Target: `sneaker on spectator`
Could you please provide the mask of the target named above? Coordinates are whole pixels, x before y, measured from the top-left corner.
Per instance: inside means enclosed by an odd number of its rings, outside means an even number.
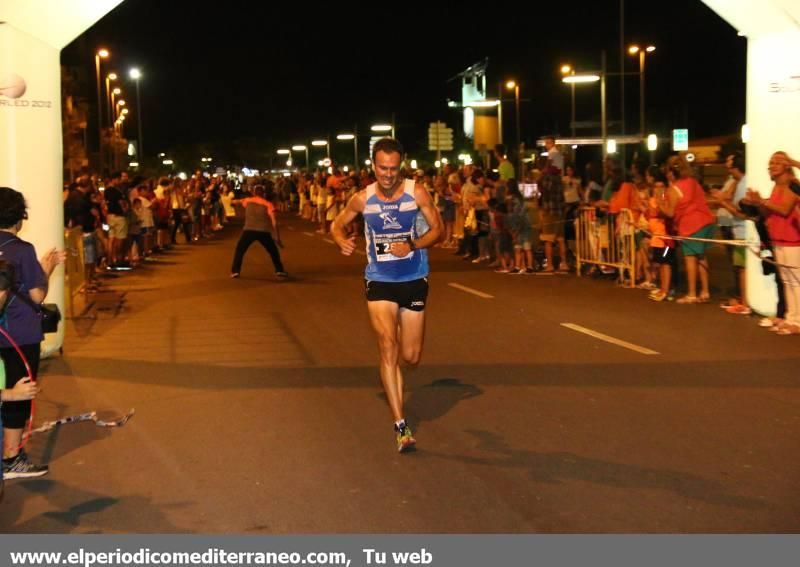
[[[287,272],[283,271],[278,271],[277,273],[276,271],[276,276],[280,278],[287,278],[289,277]]]
[[[495,273],[505,274],[510,273],[510,270],[508,269],[503,268],[499,268],[494,270]]]
[[[30,462],[25,451],[21,449],[17,456],[10,460],[3,459],[3,479],[30,478],[40,477],[49,473],[49,467],[45,465],[36,465]]]
[[[753,312],[749,307],[743,304],[737,304],[726,309],[727,314],[728,313],[740,315],[749,315]]]
[[[535,274],[535,270],[531,267],[529,267],[524,270],[524,275],[531,275]]]
[[[760,327],[766,328],[770,328],[776,325],[776,320],[770,317],[764,317],[759,320],[758,325]]]
[[[508,272],[508,274],[513,275],[517,275],[523,272],[522,271],[520,268],[515,267],[515,268],[510,269]]]
[[[649,294],[649,299],[658,302],[665,301],[663,300],[667,299],[668,295],[659,289],[660,290],[655,290],[653,293]]]

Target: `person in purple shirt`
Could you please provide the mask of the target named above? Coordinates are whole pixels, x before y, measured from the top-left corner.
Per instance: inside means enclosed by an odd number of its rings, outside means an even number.
[[[35,304],[41,304],[47,294],[49,277],[57,266],[65,261],[65,251],[51,250],[38,260],[34,246],[17,236],[27,215],[24,197],[19,191],[6,187],[0,187],[0,259],[12,265],[14,274],[14,285],[8,298],[2,323],[5,330],[19,346],[30,366],[33,380],[37,377],[40,354],[40,344],[43,339],[40,313],[20,297],[27,298]],[[27,400],[2,403],[0,410],[3,426],[3,455],[2,468],[5,479],[38,477],[48,473],[48,467],[30,463],[25,452],[20,446],[24,427],[31,414],[31,402]],[[29,377],[23,361],[12,345],[0,334],[0,353],[6,372],[6,388],[13,388],[17,382]]]

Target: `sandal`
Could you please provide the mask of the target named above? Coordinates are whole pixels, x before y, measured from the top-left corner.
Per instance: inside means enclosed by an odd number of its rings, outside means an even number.
[[[695,296],[686,295],[682,297],[677,299],[676,302],[678,304],[696,304],[700,302],[699,297]]]
[[[710,302],[710,295],[708,294],[701,294],[698,298],[697,303],[701,303],[705,304]]]
[[[659,302],[663,301],[667,298],[668,294],[660,290],[656,290],[656,291],[650,294],[649,295],[649,299],[653,301]]]
[[[793,324],[786,324],[778,328],[776,332],[777,335],[787,336],[788,335],[800,335],[800,326]]]

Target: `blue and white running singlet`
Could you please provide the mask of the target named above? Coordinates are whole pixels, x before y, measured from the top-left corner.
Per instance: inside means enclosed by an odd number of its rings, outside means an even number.
[[[365,222],[366,251],[368,259],[368,264],[365,271],[365,278],[371,281],[394,282],[405,282],[427,277],[429,272],[427,249],[412,250],[407,256],[401,258],[390,254],[390,245],[394,242],[402,242],[419,237],[416,226],[417,215],[421,215],[414,196],[415,180],[405,180],[403,193],[398,199],[389,202],[380,200],[376,194],[377,182],[366,187],[366,204],[363,214]]]

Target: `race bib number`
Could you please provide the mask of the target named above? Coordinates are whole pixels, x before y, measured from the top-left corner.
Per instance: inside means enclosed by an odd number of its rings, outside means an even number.
[[[411,259],[414,255],[414,251],[403,257],[394,256],[391,252],[391,244],[397,242],[405,242],[411,235],[410,231],[409,233],[401,233],[389,235],[375,235],[374,245],[375,247],[376,258],[378,262],[405,260]]]

